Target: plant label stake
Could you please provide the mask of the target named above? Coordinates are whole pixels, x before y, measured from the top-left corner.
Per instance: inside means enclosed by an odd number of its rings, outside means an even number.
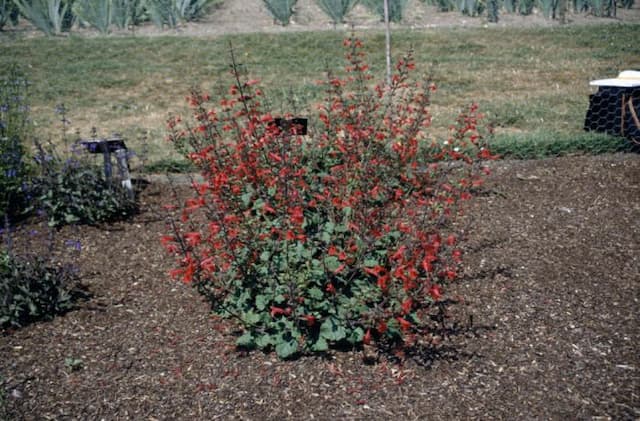
[[[112,138],[106,139],[88,140],[84,140],[79,143],[83,144],[90,153],[102,153],[104,161],[104,173],[108,184],[111,184],[113,171],[111,157],[111,153],[115,153],[117,164],[122,186],[126,188],[130,196],[133,197],[133,189],[128,165],[127,148],[123,140],[118,134],[114,134]]]
[[[277,127],[284,132],[290,133],[293,128],[295,130],[295,134],[305,136],[308,134],[308,118],[296,117],[291,119],[279,118],[275,118],[274,122]]]

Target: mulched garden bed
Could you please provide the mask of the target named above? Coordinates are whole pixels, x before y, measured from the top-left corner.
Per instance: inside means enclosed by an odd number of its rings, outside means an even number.
[[[153,181],[142,193],[143,211],[132,220],[107,227],[86,227],[64,233],[81,240],[83,282],[93,296],[66,315],[0,336],[0,382],[5,394],[0,419],[133,419],[137,420],[190,419],[551,419],[637,419],[640,415],[640,326],[640,156],[634,153],[591,157],[579,156],[531,161],[495,161],[485,192],[473,200],[465,217],[471,228],[465,248],[465,277],[450,288],[454,295],[465,297],[464,303],[450,305],[451,320],[457,322],[449,337],[436,347],[396,365],[382,357],[380,364],[364,365],[360,351],[336,352],[324,357],[306,357],[284,362],[261,352],[239,353],[233,348],[234,339],[208,311],[208,306],[192,288],[168,279],[167,272],[173,263],[160,246],[159,236],[166,231],[165,222],[151,210],[168,200],[169,185]]]

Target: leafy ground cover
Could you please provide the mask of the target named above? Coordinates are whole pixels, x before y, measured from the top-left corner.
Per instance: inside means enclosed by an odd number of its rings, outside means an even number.
[[[158,245],[159,236],[167,227],[151,210],[164,202],[171,189],[165,182],[153,182],[142,193],[142,212],[131,221],[103,227],[83,227],[73,234],[83,242],[81,269],[93,297],[65,316],[0,337],[0,370],[5,398],[4,416],[10,419],[52,418],[57,419],[133,418],[138,419],[349,419],[553,418],[592,418],[634,419],[640,415],[638,342],[640,333],[637,323],[640,219],[640,157],[634,153],[588,157],[580,156],[530,161],[495,161],[484,195],[477,198],[465,217],[474,222],[465,249],[465,277],[451,286],[459,294],[469,298],[464,305],[450,306],[450,317],[459,323],[440,346],[399,366],[386,363],[364,365],[361,353],[338,353],[286,362],[261,353],[236,354],[233,334],[215,331],[219,325],[194,289],[168,279],[167,272],[173,264]]]

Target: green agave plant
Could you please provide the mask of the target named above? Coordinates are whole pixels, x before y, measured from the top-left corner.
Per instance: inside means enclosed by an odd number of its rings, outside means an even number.
[[[268,11],[275,20],[284,26],[288,25],[294,12],[293,9],[296,3],[296,0],[263,0],[263,3]]]
[[[345,17],[357,4],[359,0],[316,0],[316,4],[321,8],[323,12],[329,16],[334,24],[342,23],[345,21]]]
[[[18,8],[21,14],[36,27],[47,35],[58,35],[70,29],[74,21],[74,17],[69,7],[70,3],[64,0],[14,0],[15,4]]]

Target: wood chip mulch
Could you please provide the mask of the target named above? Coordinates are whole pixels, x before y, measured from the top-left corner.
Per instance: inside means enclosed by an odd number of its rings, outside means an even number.
[[[167,272],[172,263],[159,244],[166,223],[151,211],[167,199],[168,186],[153,181],[142,193],[143,212],[132,220],[107,227],[85,227],[65,233],[80,238],[83,247],[80,264],[83,282],[93,297],[79,304],[79,308],[49,322],[40,322],[0,336],[0,386],[5,395],[0,404],[0,419],[78,420],[353,419],[640,419],[640,154],[617,154],[591,157],[577,156],[533,161],[496,161],[484,194],[474,198],[466,214],[472,228],[465,249],[465,276],[450,288],[453,294],[465,297],[464,303],[451,306],[451,317],[461,325],[440,346],[397,365],[383,358],[378,364],[364,365],[360,351],[336,352],[325,357],[303,357],[293,361],[278,361],[273,354],[236,352],[233,337],[209,312],[208,307],[194,289],[169,279]]]

